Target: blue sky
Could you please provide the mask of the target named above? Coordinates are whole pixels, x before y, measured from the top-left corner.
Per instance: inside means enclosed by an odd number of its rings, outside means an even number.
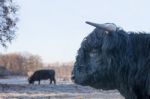
[[[150,0],[16,0],[20,7],[19,14],[20,20],[18,24],[17,37],[8,48],[3,50],[4,53],[17,52],[27,52],[41,56],[44,62],[56,62],[54,61],[65,62],[75,60],[76,53],[80,46],[80,44],[84,37],[88,35],[94,28],[90,26],[85,24],[85,21],[90,21],[100,23],[110,22],[114,23],[118,26],[120,26],[127,31],[143,31],[150,32],[150,8],[149,3],[150,5]]]

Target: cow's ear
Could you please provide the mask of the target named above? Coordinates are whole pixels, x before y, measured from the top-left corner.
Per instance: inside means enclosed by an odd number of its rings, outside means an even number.
[[[105,31],[106,35],[107,34],[111,33],[109,31]]]
[[[117,26],[113,23],[106,23],[104,24],[106,28],[107,29],[105,29],[107,34],[114,32],[117,30]]]
[[[109,23],[99,24],[91,22],[86,22],[86,23],[95,27],[98,28],[102,29],[106,31],[107,34],[108,32],[108,34],[116,31],[117,30],[117,26],[113,23]]]
[[[105,31],[106,36],[107,35],[111,35],[113,33],[109,31]]]

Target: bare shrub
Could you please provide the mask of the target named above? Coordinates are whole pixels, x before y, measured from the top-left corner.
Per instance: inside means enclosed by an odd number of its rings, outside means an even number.
[[[15,75],[27,75],[29,71],[30,72],[34,71],[36,70],[44,66],[43,65],[41,58],[39,57],[41,56],[29,54],[27,55],[19,53],[10,53],[8,54],[1,54],[0,57],[0,64],[4,66]]]
[[[55,62],[57,63],[52,63],[47,65],[46,68],[54,69],[56,73],[56,78],[61,80],[64,81],[70,81],[71,79],[70,80],[71,76],[71,73],[73,65],[73,62],[61,63]]]

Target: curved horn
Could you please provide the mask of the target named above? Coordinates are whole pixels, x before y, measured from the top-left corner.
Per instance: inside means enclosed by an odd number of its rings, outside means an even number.
[[[106,30],[107,31],[112,32],[116,31],[117,27],[115,24],[111,23],[99,24],[91,22],[89,22],[87,21],[86,23],[95,27]]]

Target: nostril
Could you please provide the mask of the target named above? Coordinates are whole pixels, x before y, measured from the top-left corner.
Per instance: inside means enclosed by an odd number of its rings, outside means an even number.
[[[74,80],[75,78],[75,76],[72,76],[71,79]]]

